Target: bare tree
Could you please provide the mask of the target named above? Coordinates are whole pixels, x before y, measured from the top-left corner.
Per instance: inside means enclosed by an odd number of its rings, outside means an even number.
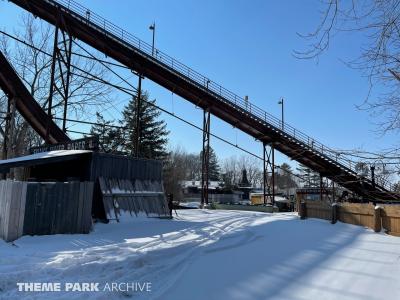
[[[385,132],[400,129],[400,10],[400,0],[372,0],[358,1],[328,0],[322,2],[325,8],[322,13],[320,22],[314,31],[308,34],[299,34],[309,43],[304,51],[294,51],[296,57],[304,59],[312,59],[317,58],[328,49],[334,35],[339,33],[351,31],[355,34],[361,34],[367,42],[360,46],[360,54],[346,64],[351,67],[359,70],[369,78],[371,88],[375,85],[385,88],[383,92],[373,100],[369,93],[363,104],[358,108],[367,110],[374,116],[380,116],[378,123],[380,131]]]
[[[180,145],[169,151],[169,154],[165,162],[164,167],[164,185],[166,193],[174,195],[174,199],[178,200],[182,200],[182,188],[181,183],[185,180],[192,180],[199,179],[200,167],[201,162],[198,155],[186,153],[188,152],[184,149]]]
[[[3,35],[0,39],[0,49],[11,63],[35,100],[45,109],[48,105],[50,86],[50,79],[52,58],[49,54],[53,52],[54,29],[46,23],[36,19],[29,14],[22,14],[20,28],[14,32],[14,36],[26,43],[21,43]],[[107,81],[108,77],[108,70],[100,65],[94,60],[85,58],[81,55],[73,55],[71,63],[71,76],[68,97],[68,114],[76,117],[80,117],[92,112],[92,108],[98,109],[111,98],[111,87],[94,80],[90,74]],[[11,148],[10,155],[15,156],[24,154],[29,147],[40,144],[42,139],[30,128],[28,124],[20,115],[16,114],[14,131]],[[54,93],[52,108],[54,115],[61,116],[64,104],[64,98],[58,93]],[[55,85],[61,87],[63,74],[58,68],[55,77]],[[0,94],[0,106],[2,111],[6,110],[7,100],[4,94]],[[80,49],[74,49],[74,52],[79,54]],[[0,131],[3,136],[4,131]]]
[[[249,181],[252,186],[261,186],[263,179],[262,162],[258,158],[251,156],[245,155],[239,156],[241,157],[233,156],[228,158],[223,161],[222,168],[222,172],[225,183],[225,185],[234,186],[238,185],[240,183],[242,176],[242,171],[245,170],[247,171],[247,176]]]

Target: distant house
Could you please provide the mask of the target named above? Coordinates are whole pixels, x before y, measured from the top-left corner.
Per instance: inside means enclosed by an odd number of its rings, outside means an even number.
[[[184,194],[193,193],[200,193],[201,191],[201,181],[199,180],[185,180],[187,181],[182,181],[180,182],[180,186],[182,187]],[[210,192],[218,190],[222,188],[223,186],[223,182],[219,181],[209,181],[208,186],[208,188]]]
[[[228,203],[236,203],[240,202],[243,198],[243,193],[240,191],[232,191],[228,192],[223,190],[223,182],[219,181],[209,181],[208,190],[209,188],[209,202]],[[187,180],[185,181],[181,181],[180,185],[182,189],[183,199],[184,202],[201,202],[201,189],[202,191],[201,181],[197,180]]]

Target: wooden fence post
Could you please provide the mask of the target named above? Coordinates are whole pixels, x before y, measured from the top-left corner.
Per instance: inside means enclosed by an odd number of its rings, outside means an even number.
[[[306,202],[302,201],[300,204],[300,209],[299,211],[300,215],[300,219],[304,220],[304,218],[305,220],[307,216],[306,211]]]
[[[333,203],[331,207],[332,209],[332,213],[331,224],[335,224],[337,221],[337,217],[338,207],[337,203]]]
[[[382,208],[378,206],[375,206],[374,213],[374,226],[373,230],[376,232],[380,232],[382,228],[382,224],[381,213]]]

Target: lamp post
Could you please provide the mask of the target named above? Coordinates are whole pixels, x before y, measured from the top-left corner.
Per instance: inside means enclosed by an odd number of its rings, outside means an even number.
[[[154,56],[154,52],[155,38],[155,34],[156,26],[154,21],[153,24],[150,25],[149,28],[152,32],[153,33],[152,40],[152,56]]]
[[[281,105],[281,129],[284,130],[284,98],[280,98],[282,99],[277,103],[280,105]]]

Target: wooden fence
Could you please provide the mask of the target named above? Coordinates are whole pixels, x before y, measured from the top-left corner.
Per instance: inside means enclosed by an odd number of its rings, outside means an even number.
[[[347,203],[343,203],[337,206],[337,220],[342,221],[340,222],[356,225],[363,226],[374,229],[374,228],[379,225],[375,225],[374,215],[375,213],[375,209],[374,205],[370,204]]]
[[[0,181],[0,238],[8,241],[12,241],[24,235],[38,235],[64,233],[88,233],[92,226],[92,219],[91,215],[93,188],[93,183],[89,182],[53,183],[36,183],[11,181]]]
[[[311,202],[307,202],[307,217],[314,218],[324,219],[327,220],[331,220],[331,211],[332,211],[331,207],[328,203],[320,201],[315,201]]]
[[[331,204],[326,202],[316,201],[307,201],[300,204],[299,214],[302,219],[309,217],[310,218],[316,218],[330,220],[333,224],[337,221],[367,227],[372,229],[377,232],[381,231],[382,227],[388,234],[400,236],[400,205],[380,205],[375,207],[373,204],[343,203],[339,203]]]
[[[382,222],[382,226],[389,234],[393,235],[400,236],[400,205],[381,205],[382,209],[381,214]]]

